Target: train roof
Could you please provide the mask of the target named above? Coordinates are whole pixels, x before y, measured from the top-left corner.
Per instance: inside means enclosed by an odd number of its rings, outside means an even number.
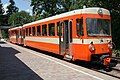
[[[17,27],[16,27],[9,29],[9,31],[12,30],[21,29],[23,27],[21,26]]]
[[[79,9],[71,11],[57,15],[43,19],[36,21],[26,24],[23,25],[23,27],[29,26],[35,24],[42,23],[40,22],[45,22],[51,20],[57,19],[70,16],[78,14],[98,14],[98,11],[101,10],[102,12],[102,14],[109,15],[110,15],[109,11],[107,9],[96,7],[93,7],[89,8]]]

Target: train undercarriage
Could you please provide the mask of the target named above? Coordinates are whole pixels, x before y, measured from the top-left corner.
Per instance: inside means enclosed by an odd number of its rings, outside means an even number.
[[[91,62],[96,63],[102,66],[103,66],[103,68],[107,71],[111,69],[111,68],[116,66],[118,63],[119,62],[115,59],[112,59],[110,55],[108,54],[110,53],[105,53],[107,54],[99,54],[101,55],[97,54],[92,54],[91,57]]]

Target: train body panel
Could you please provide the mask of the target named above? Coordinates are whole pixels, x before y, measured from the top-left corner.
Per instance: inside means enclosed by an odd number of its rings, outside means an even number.
[[[70,57],[72,61],[73,60],[77,60],[92,61],[93,55],[98,56],[96,57],[100,60],[103,55],[106,55],[111,58],[112,45],[111,44],[112,39],[111,32],[111,26],[110,24],[111,20],[109,11],[105,9],[101,8],[94,7],[92,8],[88,8],[76,10],[68,12],[58,15],[47,18],[33,22],[23,25],[22,28],[14,28],[9,30],[10,37],[10,41],[12,42],[16,42],[18,44],[22,44],[25,46],[27,46],[50,52],[56,53],[57,54],[62,55],[66,57],[66,55]],[[16,36],[14,40],[12,37],[13,35]]]
[[[12,36],[11,38],[10,36],[10,42],[15,43],[17,43],[16,38],[16,36]]]
[[[50,41],[46,41],[45,43],[46,38],[41,39],[40,37],[36,38],[33,37],[33,38],[28,39],[24,41],[24,44],[27,46],[36,48],[42,50],[55,53],[58,54],[59,54],[59,44],[56,44],[54,41],[53,43],[51,39],[51,43]],[[35,40],[32,40],[33,39]],[[37,39],[38,39],[38,40],[37,41]]]

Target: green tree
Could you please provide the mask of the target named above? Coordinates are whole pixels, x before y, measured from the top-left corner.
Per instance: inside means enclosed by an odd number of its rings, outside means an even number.
[[[51,16],[55,15],[57,12],[57,1],[59,0],[31,0],[31,5],[33,8],[33,15],[39,19]],[[41,18],[38,18],[39,17]]]
[[[74,0],[60,0],[59,2],[62,7],[62,11],[65,12],[72,11],[70,10],[76,9],[77,5],[76,2],[78,1]]]
[[[12,26],[22,26],[22,25],[33,21],[33,17],[29,15],[30,14],[24,11],[19,11],[21,12],[13,13],[9,18],[8,23]]]
[[[113,5],[108,5],[111,7],[107,8],[110,10],[111,14],[112,26],[112,30],[113,42],[115,42],[117,48],[120,49],[120,35],[119,37],[120,33],[120,1],[118,0],[114,0],[116,1],[112,0],[109,2]]]
[[[1,0],[0,1],[0,25],[2,25],[2,21],[4,10],[2,5],[3,5],[1,2]]]
[[[6,12],[8,16],[9,16],[14,13],[19,11],[19,9],[15,6],[15,2],[13,0],[9,0],[9,4],[10,3],[7,7],[8,10]]]
[[[1,31],[2,35],[2,38],[6,38],[7,40],[8,36],[8,30],[6,29]]]
[[[92,6],[96,4],[95,3],[94,1],[96,0],[31,0],[31,5],[33,8],[33,13],[35,17],[41,17],[37,19],[39,19],[44,18],[58,14],[65,12],[67,12],[75,9],[79,9],[83,7],[84,5],[88,6]]]
[[[1,0],[0,1],[0,15],[3,15],[4,12],[3,5],[1,2]]]

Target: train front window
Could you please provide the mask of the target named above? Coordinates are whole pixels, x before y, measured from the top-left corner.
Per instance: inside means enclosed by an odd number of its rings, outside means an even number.
[[[76,23],[77,35],[79,36],[83,36],[84,35],[83,32],[83,19],[82,18],[80,19],[76,19]]]
[[[87,34],[90,36],[110,36],[110,26],[111,28],[110,24],[110,20],[106,19],[95,19],[87,18],[86,20],[87,26],[86,24],[87,28]]]

